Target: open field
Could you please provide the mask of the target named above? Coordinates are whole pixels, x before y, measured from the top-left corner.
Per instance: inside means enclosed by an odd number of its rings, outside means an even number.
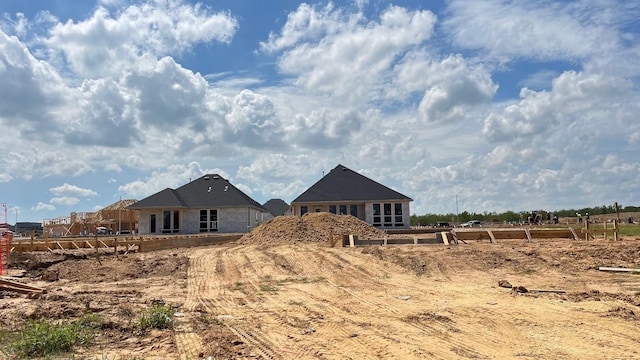
[[[640,358],[640,275],[597,271],[598,266],[637,268],[640,264],[640,239],[625,237],[622,241],[582,240],[502,240],[495,244],[474,241],[456,246],[432,245],[375,246],[350,248],[329,248],[326,241],[282,243],[240,241],[208,247],[125,254],[82,252],[23,254],[14,261],[13,275],[23,269],[23,281],[46,288],[48,293],[36,298],[0,292],[0,330],[7,334],[34,318],[73,320],[86,313],[96,313],[104,320],[93,346],[75,348],[74,359],[399,359],[510,359],[603,359]],[[140,333],[133,325],[138,313],[161,301],[177,310],[173,328]],[[501,279],[530,290],[525,293],[498,286]]]

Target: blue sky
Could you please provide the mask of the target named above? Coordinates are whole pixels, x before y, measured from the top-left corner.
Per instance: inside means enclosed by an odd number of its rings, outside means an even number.
[[[457,195],[460,211],[553,210],[620,203],[624,206],[640,204],[639,182],[640,114],[640,3],[622,1],[396,1],[336,1],[332,2],[264,1],[26,1],[0,1],[0,124],[4,135],[0,160],[0,201],[9,207],[9,221],[38,221],[101,208],[123,198],[141,199],[165,188],[175,188],[206,173],[219,173],[260,203],[276,197],[289,202],[340,163],[413,198],[411,213],[455,213]]]

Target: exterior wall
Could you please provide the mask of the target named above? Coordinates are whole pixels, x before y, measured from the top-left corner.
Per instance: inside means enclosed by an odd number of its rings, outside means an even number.
[[[192,234],[199,233],[199,223],[200,209],[185,209],[182,211],[181,218],[182,222],[181,231],[182,234]]]
[[[139,210],[139,212],[138,233],[142,235],[146,235],[151,233],[150,228],[150,214],[153,212],[149,210]]]
[[[301,210],[302,206],[307,206],[309,213],[318,212],[330,212],[330,206],[336,206],[336,214],[340,214],[339,205],[347,205],[346,213],[350,215],[350,205],[357,205],[357,217],[361,220],[366,221],[366,216],[365,203],[357,202],[331,202],[329,203],[297,203],[293,205],[288,213],[297,216],[301,216]]]
[[[296,216],[301,216],[301,208],[306,205],[309,213],[318,211],[325,212],[329,212],[329,206],[332,205],[347,205],[347,213],[349,213],[349,206],[353,204],[358,206],[358,218],[370,224],[374,225],[374,204],[380,204],[382,208],[385,203],[392,205],[392,221],[393,225],[386,227],[383,220],[381,225],[375,225],[379,228],[394,228],[398,229],[405,228],[410,228],[410,202],[405,200],[387,200],[385,201],[374,201],[362,203],[337,202],[335,203],[300,203],[292,204],[292,214]],[[395,206],[399,202],[402,206],[402,223],[395,222]],[[383,213],[380,217],[384,217]]]
[[[261,211],[257,209],[245,207],[240,207],[236,208],[226,208],[218,209],[217,218],[217,233],[230,233],[247,232],[273,217],[270,213]],[[155,233],[156,234],[162,234],[163,222],[162,224],[164,210],[174,211],[177,209],[154,209],[150,210],[139,210],[139,234],[143,235]],[[180,209],[180,234],[196,234],[200,232],[200,209]],[[151,214],[156,214],[156,229],[150,229],[150,218]]]

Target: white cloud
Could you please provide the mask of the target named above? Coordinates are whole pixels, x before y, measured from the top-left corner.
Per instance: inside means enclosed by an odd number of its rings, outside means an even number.
[[[85,197],[96,196],[97,194],[96,192],[90,189],[87,189],[66,183],[56,187],[50,188],[49,191],[55,195],[68,195]]]
[[[31,206],[31,210],[38,211],[43,210],[48,211],[52,211],[56,210],[56,207],[53,205],[41,202],[38,202],[36,206],[32,207]]]
[[[451,55],[439,61],[430,61],[421,53],[406,58],[404,62],[398,66],[398,78],[397,82],[410,91],[427,88],[418,108],[418,112],[424,120],[433,122],[438,121],[442,122],[458,120],[464,117],[468,107],[484,104],[488,104],[498,88],[493,82],[489,73],[482,65],[469,66],[461,55]]]
[[[270,198],[291,198],[298,195],[311,184],[302,180],[309,177],[318,179],[321,175],[322,171],[328,171],[338,164],[332,160],[320,159],[316,157],[304,154],[296,155],[288,155],[280,153],[272,153],[268,154],[261,154],[248,165],[238,167],[237,178],[254,185],[252,188],[254,192],[259,192]],[[291,174],[296,174],[292,179]]]
[[[290,142],[302,147],[315,148],[338,147],[344,146],[354,133],[358,132],[363,124],[367,120],[361,115],[354,111],[347,111],[339,112],[324,108],[312,111],[308,116],[300,114],[296,117],[294,123],[288,130],[288,135]]]
[[[443,26],[449,33],[456,45],[466,48],[486,50],[493,59],[503,62],[522,57],[544,60],[565,60],[576,61],[616,50],[619,44],[619,39],[616,32],[617,23],[629,16],[623,6],[618,7],[616,2],[550,2],[502,1],[484,0],[471,2],[460,0],[455,0],[447,3],[451,16],[443,21]]]
[[[572,129],[579,132],[583,130],[585,120],[589,118],[605,127],[615,116],[621,102],[626,102],[633,107],[633,96],[630,97],[631,83],[624,79],[596,74],[570,71],[562,74],[554,80],[552,90],[536,92],[525,88],[521,92],[521,99],[519,103],[507,106],[500,112],[494,112],[485,119],[482,133],[493,141],[511,141],[516,138],[541,134],[556,130]],[[638,129],[637,125],[625,124],[626,131]],[[584,129],[592,129],[591,125]]]
[[[180,1],[149,1],[134,5],[113,13],[104,7],[98,7],[89,19],[76,22],[70,20],[65,23],[58,23],[50,31],[50,37],[44,41],[50,48],[60,50],[73,70],[78,74],[89,77],[109,75],[172,53],[182,53],[198,43],[219,42],[229,42],[237,30],[238,25],[236,19],[226,13],[213,13],[207,7],[200,4],[191,6]]]
[[[37,126],[46,125],[50,131],[56,131],[57,125],[50,120],[49,113],[54,111],[63,100],[65,92],[62,86],[64,82],[55,69],[48,64],[33,57],[28,48],[15,37],[11,37],[0,31],[0,89],[0,122],[8,126],[17,126],[19,130],[27,135],[37,134]]]
[[[74,197],[55,197],[50,199],[50,203],[52,204],[65,205],[73,205],[77,204],[80,200],[78,198]]]
[[[132,141],[139,140],[142,136],[136,127],[135,114],[128,91],[110,79],[101,79],[97,80],[85,80],[78,89],[74,89],[76,99],[78,106],[66,113],[63,120],[66,124],[65,129],[65,141],[70,144],[79,145],[98,145],[112,147],[125,147],[130,145]]]
[[[27,32],[30,27],[29,20],[25,17],[24,13],[19,12],[15,14],[15,19],[11,18],[10,14],[6,13],[3,14],[2,18],[0,18],[0,30],[6,33],[15,35],[20,38],[23,38],[27,36]]]
[[[410,11],[401,7],[391,6],[381,13],[377,21],[369,21],[360,13],[346,13],[329,5],[323,9],[303,4],[289,18],[279,35],[271,34],[268,42],[261,44],[264,50],[273,51],[287,49],[278,60],[279,67],[282,72],[296,77],[296,85],[312,92],[329,93],[347,102],[372,101],[381,97],[383,92],[382,83],[396,60],[406,51],[422,44],[431,37],[436,18],[433,13],[426,11]]]
[[[249,90],[244,90],[233,99],[231,111],[225,116],[227,126],[224,130],[224,139],[229,142],[252,148],[277,148],[281,146],[283,134],[279,118],[276,112],[273,104],[268,97],[255,93]]]

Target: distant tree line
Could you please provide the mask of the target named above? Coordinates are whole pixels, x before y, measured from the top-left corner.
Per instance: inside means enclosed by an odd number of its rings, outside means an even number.
[[[554,214],[559,217],[576,217],[576,213],[584,216],[588,213],[589,215],[616,214],[616,206],[615,205],[605,205],[588,208],[574,209],[567,209],[550,211],[546,210],[533,210],[516,212],[510,211],[500,213],[494,212],[489,212],[479,213],[463,211],[457,215],[453,213],[445,214],[433,214],[417,215],[415,214],[411,216],[411,225],[414,226],[422,225],[423,226],[446,222],[453,223],[459,222],[462,223],[472,220],[479,220],[485,222],[512,222],[517,223],[521,221],[526,221],[532,212],[536,212],[543,220],[547,219],[547,213],[551,218]],[[618,212],[640,212],[640,207],[634,206],[618,207]]]

